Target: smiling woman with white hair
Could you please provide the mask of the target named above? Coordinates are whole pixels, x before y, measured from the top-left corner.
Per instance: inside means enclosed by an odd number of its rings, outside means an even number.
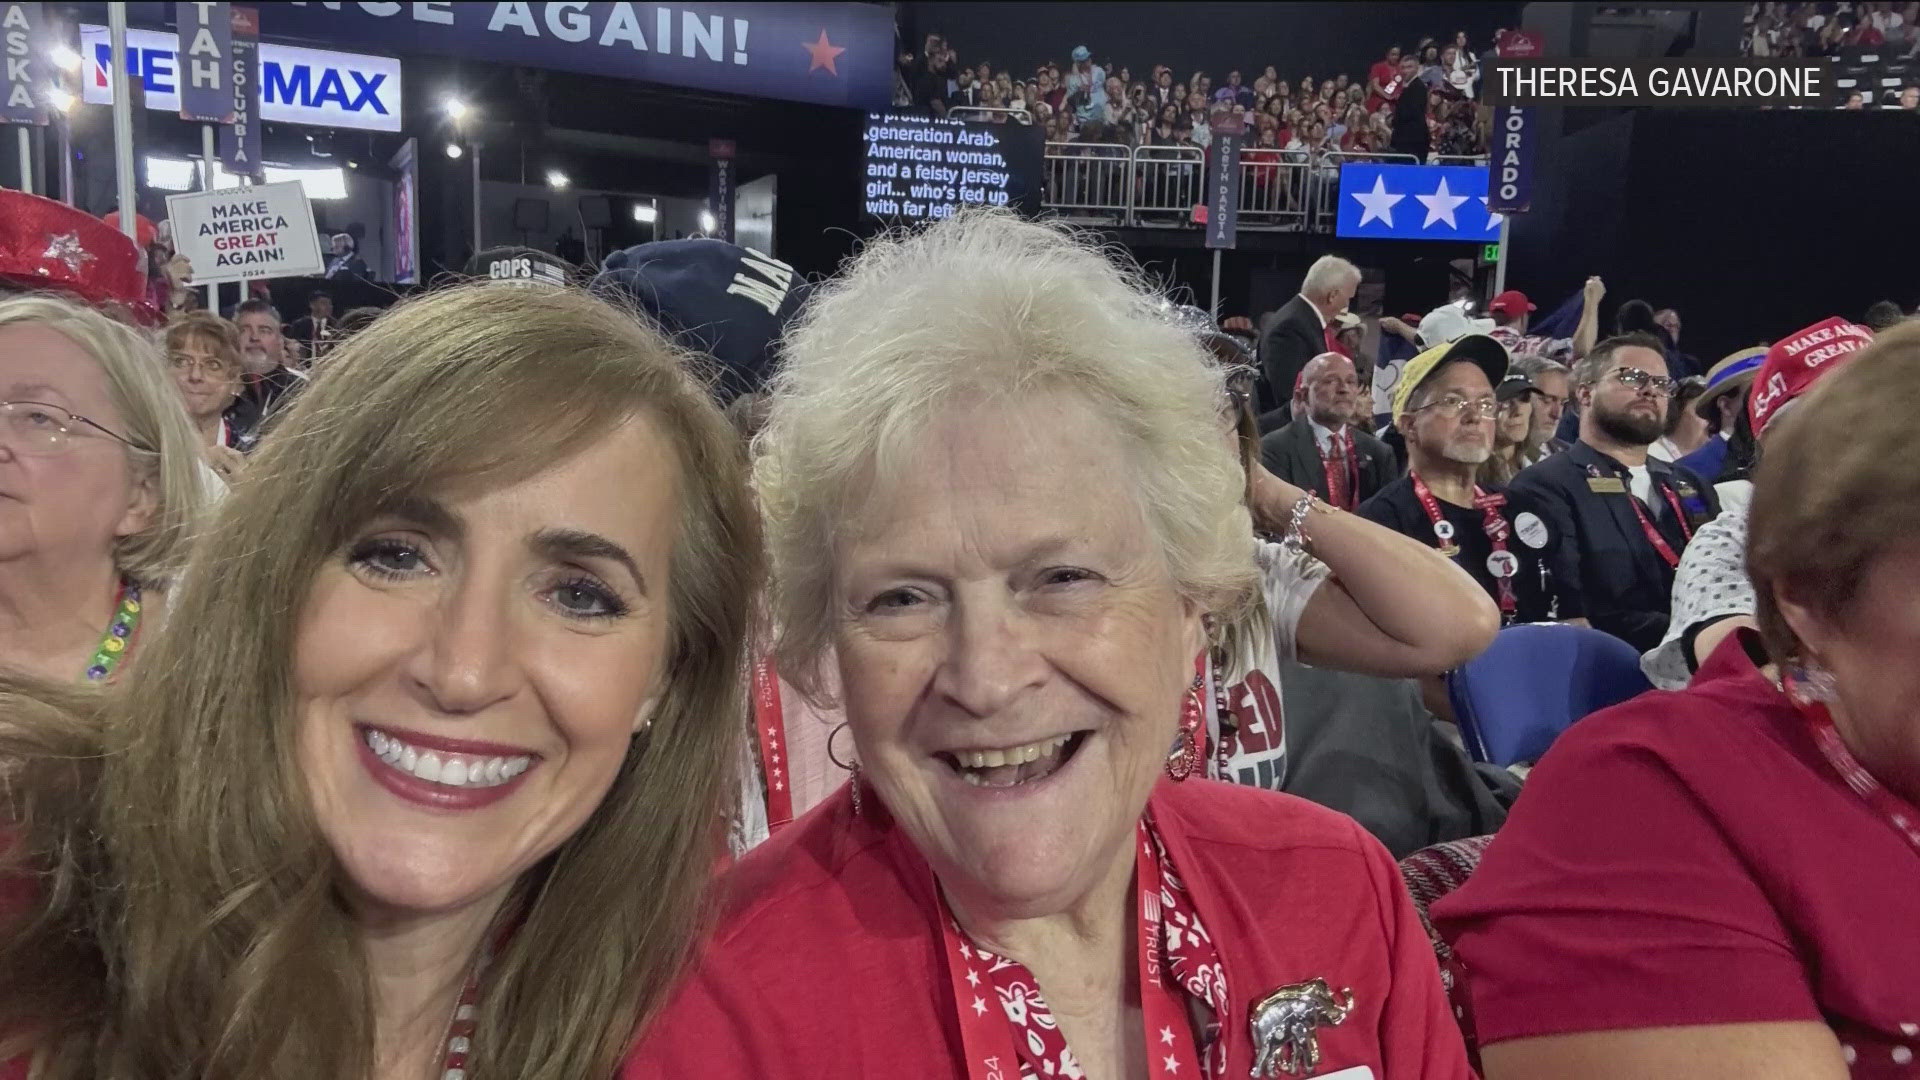
[[[625,1076],[1236,1077],[1353,1070],[1398,1078],[1470,1075],[1424,934],[1388,854],[1346,817],[1276,793],[1197,779],[1202,655],[1214,630],[1257,603],[1245,474],[1220,441],[1224,375],[1146,289],[1087,242],[1001,212],[977,212],[873,244],[813,300],[789,341],[755,468],[775,574],[773,598],[781,668],[803,681],[833,656],[850,734],[837,749],[856,774],[838,794],[741,861],[717,933],[674,1002],[652,1027]],[[1345,516],[1303,499],[1292,523],[1309,540]]]

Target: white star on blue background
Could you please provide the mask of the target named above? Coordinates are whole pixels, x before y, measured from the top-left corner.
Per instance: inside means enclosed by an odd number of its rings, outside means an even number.
[[[1498,240],[1502,217],[1489,209],[1486,167],[1461,166],[1384,165],[1369,163],[1349,163],[1341,167],[1336,235],[1363,238],[1460,241],[1478,243]],[[1423,212],[1417,218],[1410,214],[1394,215],[1395,206],[1410,197]]]

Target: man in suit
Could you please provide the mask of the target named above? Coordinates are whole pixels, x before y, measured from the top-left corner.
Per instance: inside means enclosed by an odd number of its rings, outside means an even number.
[[[1313,491],[1332,506],[1351,511],[1395,477],[1393,453],[1375,437],[1351,425],[1360,402],[1353,362],[1331,351],[1315,357],[1303,371],[1299,391],[1304,403],[1304,415],[1261,439],[1262,462],[1270,473],[1300,488]]]
[[[1409,52],[1401,57],[1398,79],[1400,86],[1397,94],[1392,95],[1392,125],[1389,149],[1394,153],[1411,155],[1424,163],[1429,152],[1431,136],[1427,118],[1429,93],[1426,83],[1419,78],[1420,62],[1415,53]]]
[[[1273,399],[1260,403],[1260,412],[1280,406],[1308,362],[1322,353],[1339,351],[1334,335],[1335,317],[1347,308],[1360,282],[1362,273],[1353,263],[1331,254],[1317,259],[1307,271],[1299,293],[1263,320],[1258,352],[1259,363]]]
[[[1574,368],[1572,389],[1580,407],[1579,440],[1570,449],[1520,471],[1508,488],[1520,540],[1533,533],[1558,539],[1546,554],[1559,619],[1581,619],[1628,642],[1642,654],[1658,645],[1667,630],[1674,573],[1694,530],[1719,513],[1714,489],[1690,471],[1649,457],[1646,449],[1661,436],[1674,389],[1659,339],[1647,334],[1625,334],[1599,342]]]

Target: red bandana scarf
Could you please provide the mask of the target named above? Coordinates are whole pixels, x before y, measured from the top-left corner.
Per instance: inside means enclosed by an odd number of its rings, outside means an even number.
[[[1228,995],[1218,953],[1149,818],[1139,825],[1138,875],[1143,884],[1158,880],[1158,891],[1149,889],[1141,897],[1142,916],[1151,921],[1157,912],[1159,928],[1157,953],[1146,966],[1156,969],[1171,994],[1155,994],[1142,987],[1143,1005],[1157,999],[1171,1000],[1206,1017],[1199,1055],[1204,1060],[1200,1075],[1208,1080],[1225,1080],[1227,1062],[1218,1019],[1227,1013]],[[1009,1026],[1021,1077],[1036,1080],[1085,1077],[1030,972],[1017,961],[988,952],[952,932],[951,916],[942,915],[948,927],[949,963],[965,975],[955,979],[956,989],[988,983]],[[1160,1017],[1147,1008],[1150,1075],[1157,1080],[1186,1080],[1195,1074],[1182,1071],[1182,1059],[1194,1059],[1189,1017]],[[990,1006],[978,997],[961,996],[962,1030],[972,1027]]]

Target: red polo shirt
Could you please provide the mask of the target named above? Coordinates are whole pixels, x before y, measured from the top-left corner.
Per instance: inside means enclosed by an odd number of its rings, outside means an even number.
[[[1886,818],[1846,787],[1820,751],[1791,702],[1753,665],[1741,634],[1722,643],[1684,692],[1652,692],[1580,722],[1561,737],[1531,776],[1515,808],[1469,883],[1433,907],[1432,919],[1462,957],[1473,1024],[1482,1045],[1531,1036],[1632,1028],[1815,1020],[1832,1026],[1857,1078],[1920,1075],[1920,858]]]
[[[694,1077],[710,1080],[867,1077],[962,1078],[959,1027],[930,901],[933,883],[924,863],[870,795],[857,819],[845,788],[748,855],[731,875],[717,933],[669,1006],[651,1024],[622,1073],[623,1080]],[[1351,988],[1355,1007],[1341,1024],[1319,1027],[1320,1076],[1365,1067],[1376,1080],[1457,1080],[1471,1077],[1459,1032],[1447,1008],[1432,950],[1390,855],[1349,818],[1291,797],[1238,785],[1195,779],[1159,785],[1150,805],[1156,827],[1220,954],[1231,1005],[1222,1022],[1230,1076],[1248,1076],[1252,1061],[1250,1004],[1281,986],[1323,976],[1336,991]]]

